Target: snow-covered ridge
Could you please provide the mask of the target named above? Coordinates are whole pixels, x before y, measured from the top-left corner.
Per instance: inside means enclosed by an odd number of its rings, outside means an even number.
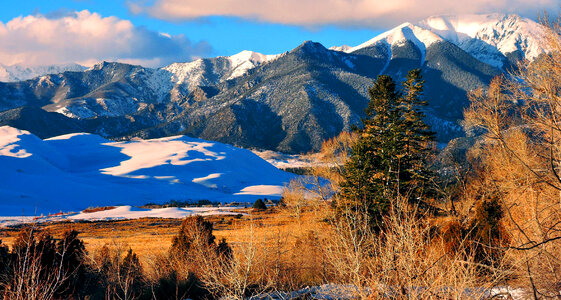
[[[498,14],[480,15],[433,16],[414,24],[410,23],[404,23],[388,31],[383,33],[364,43],[355,47],[341,46],[330,49],[350,53],[382,42],[390,46],[398,46],[407,41],[413,42],[424,55],[426,48],[432,44],[444,40],[454,44],[483,62],[499,68],[504,65],[506,55],[515,51],[520,50],[526,59],[532,60],[545,51],[544,38],[545,29],[533,20],[514,15]]]
[[[390,46],[397,46],[401,45],[407,41],[411,41],[421,52],[423,63],[426,53],[426,49],[435,42],[439,42],[443,40],[440,36],[430,31],[407,22],[400,25],[391,30],[381,34],[374,38],[364,43],[346,50],[349,53],[380,43],[384,43]]]
[[[479,59],[484,59],[483,54],[489,45],[504,55],[518,50],[521,51],[526,59],[532,60],[544,52],[544,28],[539,24],[530,19],[521,17],[516,15],[496,14],[490,14],[487,15],[436,16],[428,18],[418,23],[418,26],[425,28],[432,31],[458,46]],[[498,66],[498,62],[493,64]]]
[[[227,80],[242,76],[247,73],[247,71],[256,67],[266,62],[269,62],[279,57],[281,55],[266,55],[251,51],[245,50],[237,54],[230,56],[220,56],[215,59],[224,59],[228,61],[228,67],[221,71],[224,74],[214,74],[219,76],[224,75],[230,75],[221,79],[223,80]],[[205,59],[199,59],[194,61],[185,63],[174,63],[161,69],[171,73],[172,77],[171,81],[177,84],[185,84],[188,86],[195,86],[208,84],[207,79],[204,75],[205,71]]]
[[[43,140],[25,131],[3,125],[0,129],[0,193],[0,215],[11,216],[33,215],[82,210],[91,206],[135,205],[166,202],[171,200],[194,201],[205,199],[218,202],[251,202],[258,198],[279,198],[283,188],[295,175],[281,171],[249,151],[220,143],[180,136],[149,140],[138,140],[126,142],[113,142],[96,135],[81,133],[65,135]]]
[[[82,71],[86,70],[86,67],[76,64],[51,65],[45,66],[26,66],[21,64],[6,66],[0,64],[0,81],[5,82],[10,82],[21,81],[30,79],[44,75],[51,74],[56,74],[61,73],[67,71]]]

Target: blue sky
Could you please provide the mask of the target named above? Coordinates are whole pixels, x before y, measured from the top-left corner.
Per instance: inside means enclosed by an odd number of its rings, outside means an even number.
[[[329,25],[310,27],[269,23],[256,21],[249,21],[234,17],[207,17],[194,20],[179,21],[175,20],[167,21],[141,14],[134,14],[129,11],[125,1],[113,0],[50,0],[46,1],[27,0],[23,1],[14,1],[0,11],[0,21],[5,23],[16,17],[29,15],[38,13],[55,16],[73,11],[89,10],[91,12],[96,12],[105,17],[114,16],[132,21],[135,26],[143,26],[148,29],[173,35],[184,34],[194,42],[207,41],[213,49],[209,56],[231,55],[244,50],[250,50],[267,54],[275,54],[290,50],[307,40],[312,40],[323,44],[328,47],[341,44],[357,45],[381,33],[386,28],[345,28]]]
[[[543,10],[555,13],[561,6],[561,0],[506,0],[500,1],[472,0],[468,3],[444,0],[236,0],[23,0],[6,3],[0,11],[0,64],[47,64],[76,62],[88,65],[100,60],[115,60],[152,66],[159,66],[175,61],[188,61],[198,57],[206,57],[235,54],[243,50],[251,50],[267,54],[274,54],[288,51],[307,40],[319,42],[328,47],[336,45],[357,45],[396,25],[406,21],[414,22],[430,15],[468,13],[515,13],[534,18]]]

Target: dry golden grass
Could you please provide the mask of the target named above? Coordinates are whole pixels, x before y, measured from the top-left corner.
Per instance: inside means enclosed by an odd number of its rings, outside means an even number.
[[[66,230],[76,230],[80,232],[79,238],[83,240],[89,253],[94,253],[105,245],[111,246],[130,247],[139,257],[144,266],[149,267],[152,259],[157,255],[166,253],[170,247],[172,239],[178,232],[182,219],[166,219],[144,218],[145,219],[72,223],[68,222],[59,222],[34,225],[39,229],[47,231],[58,239]],[[281,253],[289,253],[303,236],[314,230],[316,217],[312,212],[304,210],[302,214],[298,217],[299,222],[294,221],[298,218],[285,210],[271,209],[264,211],[256,211],[250,209],[239,212],[248,214],[240,217],[229,215],[204,217],[213,223],[215,235],[218,241],[223,238],[235,249],[253,238],[259,243],[282,245]],[[0,233],[0,239],[3,244],[12,245],[19,231],[19,228],[1,228]],[[249,227],[253,228],[250,233]]]

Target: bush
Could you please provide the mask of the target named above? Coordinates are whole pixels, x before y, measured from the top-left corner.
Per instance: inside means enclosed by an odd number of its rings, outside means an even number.
[[[263,200],[259,198],[259,199],[256,200],[253,205],[253,208],[259,210],[266,210],[267,208],[267,207]]]
[[[135,299],[141,296],[146,288],[146,281],[144,277],[143,270],[136,254],[130,249],[125,251],[120,247],[109,247],[105,244],[96,254],[94,258],[93,264],[99,280],[98,287],[95,291],[99,297],[100,292],[103,291],[102,295],[111,299]]]
[[[88,293],[87,290],[90,286],[89,276],[85,262],[86,252],[83,242],[77,238],[79,232],[73,231],[66,231],[60,240],[55,240],[49,233],[38,231],[32,227],[26,227],[20,231],[10,252],[7,247],[0,246],[0,267],[1,271],[0,286],[4,287],[3,296],[7,299],[21,299],[25,296],[32,299],[44,299],[59,298],[63,299],[76,297],[81,298]]]
[[[500,262],[505,252],[505,248],[509,243],[509,237],[501,223],[504,213],[497,196],[481,201],[477,207],[474,218],[469,223],[471,247],[477,261],[486,265],[493,266]]]
[[[467,222],[462,223],[457,220],[450,221],[442,228],[442,235],[446,252],[450,255],[465,254],[472,255],[476,263],[487,266],[496,266],[502,262],[506,247],[509,243],[509,237],[501,223],[504,213],[497,196],[494,196],[488,199],[481,200],[476,207],[474,217]]]
[[[152,288],[151,293],[151,299],[208,299],[208,292],[202,285],[197,277],[192,273],[188,273],[185,279],[178,277],[177,271],[173,270],[164,274],[160,277]]]

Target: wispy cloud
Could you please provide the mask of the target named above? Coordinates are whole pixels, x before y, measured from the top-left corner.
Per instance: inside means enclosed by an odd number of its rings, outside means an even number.
[[[177,61],[187,61],[200,56],[208,55],[212,50],[207,42],[193,43],[183,35],[172,35],[159,33],[146,28],[133,25],[130,21],[111,16],[103,17],[98,14],[84,10],[77,12],[68,12],[45,15],[38,14],[15,18],[4,24],[0,21],[0,63],[7,65],[22,63],[28,65],[38,65],[70,63],[74,62],[89,65],[101,60],[131,62],[151,66],[158,66]]]
[[[169,20],[185,20],[215,16],[229,16],[252,20],[275,23],[309,26],[326,25],[330,24],[368,26],[391,26],[406,21],[416,21],[433,15],[448,14],[495,13],[516,13],[526,16],[535,17],[544,10],[555,13],[561,8],[559,0],[472,0],[468,1],[434,0],[291,0],[168,0],[157,0],[148,4],[144,0],[128,1],[130,11],[134,13],[146,13],[154,17]]]

